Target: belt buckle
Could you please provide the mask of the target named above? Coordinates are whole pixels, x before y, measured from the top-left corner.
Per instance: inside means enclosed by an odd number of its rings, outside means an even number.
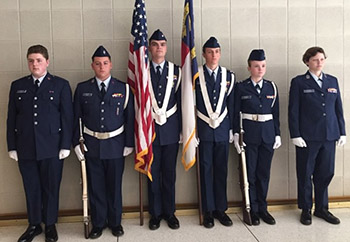
[[[105,132],[102,133],[96,132],[96,138],[101,139],[105,139],[109,138],[109,133]]]
[[[253,122],[254,121],[258,121],[258,115],[257,114],[253,114],[252,117]]]
[[[219,126],[217,125],[219,124],[217,119],[210,119],[209,122],[209,126],[213,128],[214,129]]]
[[[162,110],[160,109],[156,111],[156,114],[160,116],[165,115],[165,112]]]
[[[160,125],[164,125],[162,124],[166,123],[167,119],[166,114],[163,110],[158,110],[155,114],[155,118],[156,122]]]
[[[218,119],[219,118],[219,114],[215,113],[213,113],[210,115],[210,119],[214,121]]]

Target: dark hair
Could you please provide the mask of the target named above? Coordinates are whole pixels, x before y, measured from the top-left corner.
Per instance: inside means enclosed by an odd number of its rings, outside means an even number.
[[[316,53],[322,53],[325,57],[326,58],[327,58],[324,50],[320,47],[314,46],[316,47],[311,47],[308,49],[307,49],[302,58],[303,62],[306,64],[309,60],[312,57],[316,55],[318,54]]]
[[[108,57],[108,58],[111,63],[112,60],[110,56],[102,56],[104,57]],[[102,57],[100,56],[93,56],[92,58],[92,62],[94,62],[94,58],[97,57]]]
[[[38,53],[43,55],[43,56],[47,61],[49,58],[48,51],[44,46],[40,45],[33,45],[28,48],[27,55],[27,59],[29,55],[32,54]]]

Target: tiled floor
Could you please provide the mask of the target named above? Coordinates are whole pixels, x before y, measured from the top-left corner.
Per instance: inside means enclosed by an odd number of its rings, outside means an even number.
[[[180,224],[180,229],[176,230],[172,230],[167,226],[166,222],[162,221],[161,226],[157,231],[150,231],[148,228],[148,220],[146,217],[144,226],[139,226],[139,219],[123,219],[122,224],[124,228],[125,232],[124,236],[117,238],[112,235],[110,230],[106,229],[101,237],[95,241],[99,241],[142,242],[213,242],[235,241],[240,242],[254,242],[258,241],[263,242],[326,242],[330,241],[335,242],[350,242],[350,208],[339,208],[337,209],[331,209],[332,213],[340,218],[342,224],[338,225],[331,225],[316,217],[313,217],[312,225],[308,226],[301,225],[299,221],[300,211],[296,209],[271,212],[277,221],[276,225],[268,225],[263,222],[258,226],[247,226],[241,222],[240,214],[233,213],[229,215],[233,221],[233,227],[224,227],[215,220],[215,227],[210,230],[198,225],[198,216],[179,216]],[[70,242],[86,241],[83,236],[83,227],[82,223],[59,223],[57,227],[59,234],[59,241]],[[0,227],[0,242],[11,242],[16,241],[23,231],[27,228],[24,224],[19,226],[12,226]],[[32,240],[38,242],[45,241],[43,233]]]

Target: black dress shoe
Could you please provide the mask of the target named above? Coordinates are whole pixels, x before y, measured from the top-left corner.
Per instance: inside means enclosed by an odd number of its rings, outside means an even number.
[[[169,216],[165,216],[165,220],[166,220],[169,227],[169,228],[174,229],[178,229],[180,227],[179,222],[179,221],[176,217],[175,215],[171,215]]]
[[[265,212],[259,212],[259,217],[266,223],[272,225],[274,225],[276,222],[272,215],[267,211],[263,211]]]
[[[42,233],[42,229],[40,225],[40,224],[38,225],[29,225],[27,229],[21,236],[18,240],[18,242],[28,242],[32,241],[34,237]]]
[[[100,237],[102,235],[103,229],[102,227],[93,227],[89,235],[89,238],[92,239],[96,239]]]
[[[124,234],[123,227],[120,225],[112,227],[111,226],[112,233],[114,236],[119,237],[123,235]]]
[[[320,210],[315,210],[314,212],[314,216],[321,218],[328,222],[332,224],[339,224],[340,222],[341,221],[326,209],[322,209]]]
[[[254,212],[250,212],[252,222],[253,223],[251,224],[256,226],[260,224],[260,221],[258,215]]]
[[[208,212],[204,214],[204,219],[203,223],[204,227],[209,228],[210,228],[214,227],[214,221],[213,217],[210,212]]]
[[[309,209],[303,209],[301,214],[300,221],[302,224],[307,225],[311,225],[312,221],[311,216],[311,210]]]
[[[45,228],[45,241],[48,242],[54,242],[58,240],[58,237],[56,227],[54,223],[53,225],[47,226]]]
[[[227,226],[232,226],[232,221],[226,213],[221,211],[214,211],[213,213],[213,217],[219,220],[222,225]]]
[[[151,230],[155,230],[159,228],[160,226],[160,221],[161,221],[160,217],[155,217],[153,215],[149,221],[149,229]]]

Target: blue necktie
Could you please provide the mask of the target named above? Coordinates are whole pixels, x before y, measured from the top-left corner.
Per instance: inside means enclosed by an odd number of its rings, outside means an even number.
[[[35,81],[35,91],[36,93],[39,88],[39,84],[40,82],[37,78]]]
[[[322,88],[323,82],[324,81],[320,78],[317,80],[321,83],[319,83],[320,88]]]
[[[157,80],[158,82],[161,78],[161,74],[160,69],[161,71],[161,67],[159,64],[156,68],[156,72]]]
[[[210,78],[213,84],[216,82],[215,74],[216,73],[212,72]]]
[[[261,89],[259,84],[256,84],[255,87],[258,93],[259,93],[260,95]]]
[[[104,98],[105,94],[106,94],[105,85],[102,81],[101,86],[101,90],[100,90],[102,98]]]

